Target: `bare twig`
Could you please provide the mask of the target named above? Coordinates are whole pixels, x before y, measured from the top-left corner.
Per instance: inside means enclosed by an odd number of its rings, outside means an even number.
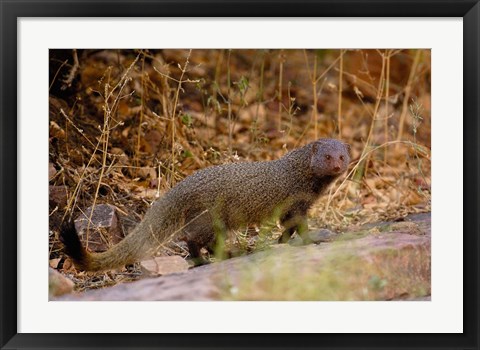
[[[343,72],[344,68],[343,63],[343,51],[345,50],[341,50],[340,56],[339,71],[339,78],[338,99],[338,122],[337,120],[338,135],[341,140],[342,136],[342,131],[341,133],[342,127],[342,102],[343,82]]]
[[[79,67],[79,62],[76,49],[72,49],[73,61],[74,59],[73,65],[69,73],[69,75],[65,78],[64,83],[61,88],[61,90],[64,90],[71,86],[72,82],[76,75]]]
[[[410,98],[413,82],[415,78],[417,68],[419,63],[420,57],[422,50],[416,50],[415,58],[414,59],[410,72],[407,84],[405,87],[405,94],[403,102],[402,110],[399,123],[399,130],[397,136],[397,141],[403,138],[404,126],[405,120],[408,110],[408,105]]]
[[[49,91],[50,91],[56,79],[56,78],[63,66],[67,64],[68,60],[68,59],[64,61],[57,70],[52,80],[50,85],[49,86]]]

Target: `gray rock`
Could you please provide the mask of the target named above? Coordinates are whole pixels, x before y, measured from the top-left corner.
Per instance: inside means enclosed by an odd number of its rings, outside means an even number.
[[[420,221],[416,221],[423,234],[408,232],[384,232],[359,235],[354,232],[346,232],[342,239],[317,245],[312,244],[295,247],[289,244],[274,245],[275,249],[269,249],[176,273],[137,281],[77,294],[69,294],[56,298],[56,300],[80,300],[84,301],[101,300],[214,300],[224,299],[245,300],[336,300],[406,300],[430,300],[431,288],[431,250],[430,216],[426,216]],[[332,237],[328,230],[319,230],[319,240]],[[331,291],[331,294],[315,294],[315,289]],[[306,295],[305,290],[314,291]]]
[[[188,270],[190,266],[186,260],[179,256],[165,256],[163,257],[156,257],[152,259],[145,260],[140,263],[141,268],[145,275],[150,276],[168,275],[168,274],[184,272]]]
[[[57,297],[65,294],[73,292],[74,285],[73,281],[69,279],[57,271],[49,267],[49,298]]]
[[[123,237],[114,206],[107,204],[100,204],[95,206],[91,219],[90,226],[88,223],[92,209],[92,207],[88,208],[74,220],[75,228],[80,238],[89,249],[95,251],[104,251],[115,244],[121,241]],[[87,236],[87,227],[89,231]]]

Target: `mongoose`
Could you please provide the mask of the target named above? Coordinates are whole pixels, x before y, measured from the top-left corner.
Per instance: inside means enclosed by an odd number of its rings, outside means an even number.
[[[260,224],[278,214],[285,229],[279,241],[286,242],[295,231],[302,236],[307,232],[307,211],[315,201],[335,179],[346,171],[350,160],[349,145],[335,139],[320,139],[300,148],[292,150],[278,160],[254,162],[242,162],[209,167],[198,171],[187,177],[155,202],[135,229],[120,242],[105,252],[97,253],[89,253],[82,245],[74,229],[64,229],[61,234],[67,252],[78,269],[92,271],[108,270],[136,262],[150,255],[162,244],[174,236],[184,239],[187,243],[191,258],[201,258],[200,251],[202,247],[207,247],[214,242],[216,238],[227,230],[232,230],[251,224]]]

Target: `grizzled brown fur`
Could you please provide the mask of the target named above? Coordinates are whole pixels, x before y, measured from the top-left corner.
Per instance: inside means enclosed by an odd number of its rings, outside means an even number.
[[[76,234],[70,230],[63,230],[62,235],[67,253],[71,256],[79,269],[95,271],[111,269],[138,261],[149,255],[172,236],[183,237],[187,242],[191,258],[200,258],[200,248],[210,246],[219,235],[228,230],[232,230],[251,224],[260,224],[278,213],[285,230],[279,242],[286,242],[295,231],[302,236],[307,230],[307,211],[315,201],[335,179],[346,171],[350,160],[348,145],[336,139],[320,139],[301,148],[295,149],[278,160],[261,162],[243,162],[210,167],[196,172],[179,183],[161,198],[157,200],[147,212],[143,220],[126,238],[106,252],[98,253],[89,253],[82,247]]]

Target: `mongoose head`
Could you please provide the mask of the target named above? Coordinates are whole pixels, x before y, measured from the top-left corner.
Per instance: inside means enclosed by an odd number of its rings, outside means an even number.
[[[310,167],[314,175],[319,177],[330,176],[338,177],[347,170],[350,160],[350,145],[335,139],[320,139],[312,144],[311,151]]]

